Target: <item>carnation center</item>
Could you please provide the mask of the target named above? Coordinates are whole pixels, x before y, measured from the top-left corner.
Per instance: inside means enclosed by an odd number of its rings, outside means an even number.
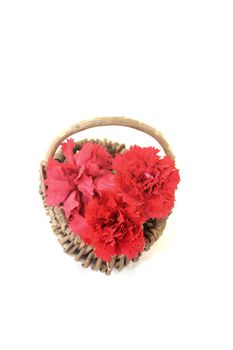
[[[155,181],[157,177],[156,175],[149,173],[148,174],[147,172],[142,175],[141,182],[142,183],[144,188],[144,192],[151,194],[155,192],[158,187],[158,185],[157,181]]]
[[[118,210],[112,213],[102,221],[101,226],[102,234],[102,238],[105,242],[107,244],[114,245],[116,244],[124,238],[127,232],[127,227],[123,214]]]

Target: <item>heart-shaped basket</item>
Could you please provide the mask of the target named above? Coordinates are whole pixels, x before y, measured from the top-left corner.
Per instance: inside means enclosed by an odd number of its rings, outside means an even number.
[[[86,268],[90,266],[95,271],[105,272],[108,276],[114,268],[121,270],[129,264],[130,260],[124,255],[120,255],[112,257],[111,261],[107,262],[96,256],[93,247],[84,243],[79,236],[73,233],[68,226],[66,218],[63,211],[59,206],[53,207],[48,206],[45,202],[46,188],[44,181],[46,177],[46,168],[47,162],[50,157],[63,162],[65,158],[61,150],[57,150],[63,141],[72,135],[87,129],[99,126],[123,126],[139,130],[151,136],[160,144],[166,155],[174,160],[174,156],[169,145],[161,133],[154,128],[141,122],[131,119],[123,117],[102,117],[80,122],[74,125],[55,139],[52,143],[47,153],[45,160],[41,162],[40,169],[40,193],[42,197],[47,214],[49,215],[52,228],[65,252],[75,257],[75,260],[82,261],[82,266]],[[161,235],[165,227],[167,219],[150,219],[143,224],[143,229],[145,241],[145,251],[149,250],[154,243]],[[124,152],[125,148],[124,144],[115,143],[105,140],[90,140],[93,142],[99,143],[105,146],[109,152],[113,155]],[[75,152],[79,151],[84,143],[88,141],[87,139],[76,142]],[[138,257],[131,260],[134,262],[140,258],[141,252]]]

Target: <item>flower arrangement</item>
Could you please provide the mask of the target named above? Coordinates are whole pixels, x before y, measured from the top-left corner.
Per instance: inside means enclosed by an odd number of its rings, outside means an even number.
[[[143,231],[143,225],[149,218],[163,219],[167,218],[173,208],[175,199],[174,194],[180,179],[179,172],[176,168],[174,160],[168,156],[160,157],[159,150],[152,147],[145,147],[133,146],[121,154],[111,155],[103,145],[91,142],[84,143],[80,151],[75,153],[75,143],[72,138],[62,143],[61,149],[65,157],[64,162],[60,162],[52,157],[49,158],[45,169],[46,177],[44,182],[46,186],[45,193],[45,204],[50,207],[59,206],[63,210],[69,227],[73,233],[82,239],[85,244],[93,247],[95,255],[104,261],[110,262],[113,257],[119,255],[124,255],[130,260],[137,257],[145,248],[145,237]]]

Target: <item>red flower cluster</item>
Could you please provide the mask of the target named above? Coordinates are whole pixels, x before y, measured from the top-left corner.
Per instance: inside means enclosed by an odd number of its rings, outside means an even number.
[[[113,256],[122,254],[131,259],[138,256],[139,252],[143,251],[145,243],[142,225],[148,218],[166,218],[169,214],[174,205],[174,193],[179,181],[179,174],[172,159],[168,157],[160,158],[158,150],[152,147],[142,148],[135,145],[122,154],[112,157],[102,145],[89,142],[85,143],[80,151],[74,154],[75,142],[71,139],[61,145],[66,160],[62,163],[52,158],[49,159],[46,169],[46,204],[50,206],[60,205],[63,209],[70,227],[75,234],[79,235],[85,243],[93,246],[96,255],[107,261]]]

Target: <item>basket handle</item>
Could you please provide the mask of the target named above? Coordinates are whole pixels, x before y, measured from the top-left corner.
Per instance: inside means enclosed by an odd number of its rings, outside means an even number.
[[[53,141],[46,155],[45,161],[47,162],[50,157],[53,157],[56,151],[63,141],[72,135],[81,131],[91,128],[101,126],[123,126],[132,128],[143,132],[151,136],[160,144],[164,151],[166,155],[170,156],[173,160],[175,158],[171,149],[168,143],[162,134],[154,128],[142,122],[132,119],[124,117],[100,117],[89,120],[82,121],[72,126],[57,137]]]

